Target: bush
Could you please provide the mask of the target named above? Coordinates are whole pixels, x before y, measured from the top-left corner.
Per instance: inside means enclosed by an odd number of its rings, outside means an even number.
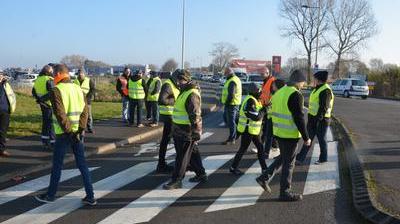
[[[372,82],[375,82],[375,86],[373,92],[372,90],[372,95],[375,96],[381,97],[396,98],[400,98],[400,67],[392,67],[388,68],[383,71],[377,71],[371,72],[368,76],[368,80]]]

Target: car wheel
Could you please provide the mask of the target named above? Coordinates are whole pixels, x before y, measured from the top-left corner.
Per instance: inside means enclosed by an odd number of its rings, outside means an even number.
[[[365,96],[360,97],[364,100],[365,100],[369,97]]]
[[[349,92],[347,91],[344,92],[344,97],[347,98],[351,97],[350,96]]]

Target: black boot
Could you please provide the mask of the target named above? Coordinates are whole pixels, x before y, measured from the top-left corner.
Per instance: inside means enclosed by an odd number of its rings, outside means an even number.
[[[202,183],[206,182],[208,180],[208,176],[205,174],[201,174],[203,175],[196,175],[196,176],[189,179],[189,182],[193,182]]]
[[[266,191],[269,193],[271,193],[271,189],[269,185],[269,178],[270,178],[268,174],[267,173],[263,173],[263,174],[256,178],[256,182]]]
[[[164,185],[163,184],[163,189],[168,190],[170,190],[182,188],[182,181],[180,180],[171,180],[170,182]]]
[[[279,197],[279,200],[282,201],[292,202],[295,201],[299,201],[303,199],[302,194],[299,194],[288,191],[284,191],[286,192],[281,193]]]
[[[237,176],[239,176],[243,174],[243,172],[237,168],[230,167],[229,170],[229,172]]]

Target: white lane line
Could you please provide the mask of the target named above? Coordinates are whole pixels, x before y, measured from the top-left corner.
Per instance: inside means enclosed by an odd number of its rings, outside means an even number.
[[[121,209],[109,216],[105,219],[98,223],[103,224],[109,223],[114,224],[121,223],[119,224],[148,222],[157,215],[164,209],[175,202],[178,199],[195,187],[199,183],[194,183],[188,182],[188,178],[193,177],[195,174],[190,174],[183,180],[183,188],[179,189],[171,190],[167,191],[162,189],[163,184],[154,190],[147,193],[140,198],[132,202],[125,207]],[[214,172],[232,158],[233,154],[226,155],[210,156],[203,160],[204,167],[208,170],[205,171],[209,174],[212,174]]]
[[[2,223],[5,224],[19,224],[23,223],[36,224],[49,223],[81,207],[82,205],[81,199],[86,195],[83,187],[82,188],[58,199],[53,203],[49,204],[45,204],[22,214],[14,217]],[[157,163],[155,162],[147,162],[136,165],[99,181],[93,185],[96,197],[100,198],[138,179],[147,175],[153,171]]]
[[[328,162],[324,163],[320,165],[315,165],[314,162],[319,159],[320,149],[319,144],[315,144],[314,147],[311,162],[307,176],[303,194],[308,195],[322,192],[336,189],[340,187],[340,181],[338,159],[337,142],[328,142]]]
[[[334,140],[334,139],[331,127],[328,127],[327,134],[327,140],[326,138],[327,142],[333,142]]]
[[[19,184],[0,191],[0,205],[16,199],[30,194],[45,188],[49,185],[50,175],[46,175],[20,184]],[[65,170],[62,170],[62,172],[60,182],[62,182],[70,179],[79,175],[80,175],[80,173],[78,169],[69,169]],[[91,167],[93,168],[89,168],[90,171],[98,169],[100,167]]]
[[[175,148],[173,144],[169,144],[167,149],[168,149],[166,153],[166,158],[170,157],[171,156],[175,155],[176,151],[175,153]],[[203,133],[200,140],[198,141],[200,142],[208,138],[214,134],[213,132],[207,132]],[[158,159],[158,155],[157,155],[153,157],[156,159]]]

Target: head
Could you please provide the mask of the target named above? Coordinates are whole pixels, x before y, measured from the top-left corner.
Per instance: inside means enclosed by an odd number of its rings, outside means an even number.
[[[143,75],[143,71],[141,70],[137,70],[136,73],[137,76],[142,77]]]
[[[304,74],[299,70],[294,70],[291,75],[289,81],[289,83],[293,86],[294,86],[298,89],[302,89],[306,81],[306,78]]]
[[[265,79],[269,77],[270,77],[270,73],[268,68],[266,66],[265,69],[264,68],[261,74],[260,74],[263,79]]]
[[[0,72],[0,83],[2,83],[5,79],[6,81],[6,76],[5,75],[1,70]]]
[[[60,81],[61,81],[65,79],[70,79],[69,72],[69,71],[68,67],[64,64],[59,64],[55,65],[53,69],[54,69],[54,82],[56,86]]]
[[[230,67],[226,67],[224,73],[225,76],[228,77],[234,74],[234,72],[232,68]]]
[[[248,91],[249,95],[251,95],[257,98],[259,97],[260,93],[260,89],[258,85],[254,83],[250,83],[250,85],[248,87]]]
[[[154,78],[158,76],[158,73],[155,71],[150,71],[150,77]]]
[[[42,69],[40,73],[41,75],[52,76],[53,76],[53,67],[49,65],[45,65]]]
[[[78,78],[79,80],[83,80],[85,77],[85,73],[83,69],[79,69],[78,72]]]
[[[327,82],[328,76],[328,72],[326,71],[319,71],[314,74],[314,79],[315,85],[319,85],[324,84]]]
[[[181,69],[177,69],[172,75],[172,77],[176,80],[176,84],[181,88],[187,84],[191,81],[191,75],[189,71],[187,70]]]
[[[131,73],[131,72],[130,68],[126,67],[124,69],[123,75],[126,75],[124,76],[129,77]]]

